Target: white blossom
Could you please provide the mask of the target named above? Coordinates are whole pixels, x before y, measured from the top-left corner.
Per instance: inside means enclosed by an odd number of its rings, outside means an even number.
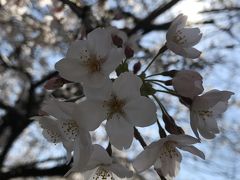
[[[138,77],[132,73],[127,72],[120,75],[113,83],[110,81],[105,84],[104,88],[94,89],[85,87],[84,89],[87,99],[85,102],[81,103],[75,113],[75,116],[80,117],[81,121],[88,130],[93,130],[97,128],[103,120],[107,119],[106,128],[107,133],[110,141],[112,145],[119,149],[129,148],[133,140],[134,126],[138,126],[143,127],[148,126],[156,122],[157,117],[156,112],[156,107],[153,101],[146,97],[141,96],[140,92],[140,88],[142,84],[142,80]]]
[[[197,72],[190,70],[180,70],[182,71],[178,71],[174,77],[173,76],[172,83],[174,88],[176,92],[180,95],[184,97],[187,97],[192,99],[203,92],[202,80],[202,76]]]
[[[226,111],[228,103],[229,98],[235,93],[228,91],[227,91],[212,90],[200,96],[197,96],[194,100],[191,106],[190,111],[190,121],[191,127],[196,136],[196,137],[200,138],[199,137],[198,131],[204,138],[210,139],[214,138],[215,134],[219,133],[219,129],[217,123],[216,118],[224,112]]]
[[[112,45],[111,37],[108,31],[102,28],[98,28],[90,32],[87,36],[87,40],[79,40],[72,43],[69,48],[66,57],[56,63],[55,67],[56,69],[62,77],[70,81],[81,83],[83,83],[84,86],[99,87],[103,85],[105,81],[107,81],[111,72],[115,70],[118,65],[120,64],[124,57],[124,54],[122,48],[118,48]]]
[[[46,101],[44,105],[41,110],[50,116],[39,116],[35,118],[43,129],[42,135],[49,141],[55,143],[59,143],[61,142],[67,151],[67,161],[69,162],[71,159],[71,151],[80,151],[82,155],[82,166],[84,166],[90,156],[91,148],[92,148],[91,139],[89,132],[85,128],[79,124],[79,119],[73,119],[72,114],[76,107],[75,103],[68,102],[64,102],[53,99]]]
[[[81,159],[76,159],[73,164],[71,169],[70,170],[66,175],[70,174],[71,172],[80,171],[84,178],[84,180],[99,180],[103,179],[107,180],[111,180],[116,179],[114,180],[121,179],[127,177],[132,177],[133,173],[128,169],[120,164],[114,162],[107,152],[102,146],[96,144],[94,145],[93,146],[93,150],[89,160],[84,169],[79,169],[79,164],[81,161]]]
[[[189,152],[202,158],[203,159],[205,159],[203,152],[202,152],[193,146],[191,145],[199,142],[199,140],[190,136],[186,135],[169,135],[165,138],[163,138],[157,141],[152,143],[144,149],[144,151],[139,154],[133,162],[133,166],[134,168],[137,172],[141,172],[149,168],[153,165],[154,165],[155,169],[156,169],[161,172],[161,174],[165,177],[169,176],[170,177],[174,177],[176,176],[178,172],[180,167],[180,163],[182,159],[182,156],[178,149],[184,150]]]
[[[184,57],[191,58],[197,58],[200,56],[201,52],[194,48],[192,46],[196,45],[200,40],[202,36],[202,35],[199,28],[185,28],[185,27],[187,20],[187,16],[180,14],[180,15],[176,17],[170,26],[166,35],[167,42],[166,44],[169,49],[175,53]]]

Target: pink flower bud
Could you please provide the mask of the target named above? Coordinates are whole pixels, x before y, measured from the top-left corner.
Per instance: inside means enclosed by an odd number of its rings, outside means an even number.
[[[135,74],[139,73],[138,72],[141,68],[141,64],[142,63],[138,62],[134,64],[133,69],[133,73]]]
[[[133,49],[128,46],[126,46],[125,49],[124,53],[125,53],[126,58],[130,58],[134,56],[134,52]]]
[[[55,77],[54,77],[48,80],[44,86],[45,89],[50,90],[54,90],[63,86],[66,82],[64,79],[59,76]]]
[[[112,38],[113,44],[117,46],[118,47],[122,47],[123,41],[120,37],[116,35],[112,35]]]

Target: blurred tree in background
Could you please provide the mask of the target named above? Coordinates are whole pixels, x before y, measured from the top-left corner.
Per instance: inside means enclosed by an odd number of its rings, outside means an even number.
[[[182,168],[183,173],[179,178],[186,176],[190,171],[189,166],[196,167],[189,179],[202,179],[202,177],[213,178],[217,175],[218,179],[238,179],[240,175],[238,171],[240,147],[239,136],[240,125],[238,121],[240,104],[237,100],[240,95],[237,93],[240,81],[238,76],[240,68],[239,58],[240,46],[240,2],[235,0],[132,0],[12,0],[0,0],[0,110],[0,179],[18,178],[57,177],[62,177],[68,170],[70,166],[65,164],[65,152],[61,145],[51,145],[43,139],[39,125],[29,118],[36,115],[45,97],[51,94],[42,88],[47,80],[58,75],[54,70],[54,63],[64,56],[68,47],[69,43],[84,36],[95,28],[101,26],[115,26],[126,32],[129,36],[139,38],[138,45],[139,51],[132,59],[132,65],[139,60],[143,65],[154,56],[159,48],[165,43],[165,34],[171,22],[180,12],[189,16],[190,26],[198,26],[202,31],[204,36],[198,47],[203,53],[201,57],[195,60],[185,59],[168,51],[156,62],[150,71],[157,72],[174,69],[193,69],[199,71],[206,80],[206,85],[209,89],[213,86],[222,89],[229,89],[236,93],[229,111],[220,123],[221,133],[214,141],[203,143],[202,149],[207,155],[207,162],[197,162],[189,156]],[[190,133],[187,110],[176,103],[177,99],[166,96],[164,100],[165,105],[178,124]],[[61,88],[51,93],[54,97],[68,99],[82,94],[81,87],[71,84],[66,84]],[[116,150],[114,152],[125,161],[133,159],[141,148],[136,141],[127,153],[121,153]],[[105,132],[100,128],[95,135],[95,140],[106,146],[106,139]],[[152,170],[143,174],[134,176],[137,179],[156,179]],[[147,142],[151,142],[154,136],[151,131],[142,131]]]

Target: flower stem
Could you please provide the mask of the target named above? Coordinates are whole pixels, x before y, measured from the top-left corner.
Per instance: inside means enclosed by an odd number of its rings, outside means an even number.
[[[157,124],[159,129],[159,134],[161,138],[165,138],[166,137],[166,133],[162,127],[159,121],[160,120],[157,120]]]
[[[158,52],[150,62],[148,65],[142,73],[143,75],[147,70],[157,58],[158,56],[167,50],[167,48],[166,43]]]
[[[174,96],[179,97],[178,95],[173,92],[169,91],[159,90],[155,90],[158,92],[160,92],[170,94]]]
[[[162,73],[155,73],[157,74],[153,74],[145,77],[148,78],[150,77],[162,75]]]
[[[163,113],[164,113],[164,112],[168,114],[165,108],[158,98],[154,95],[152,95],[155,100],[159,106]]]
[[[157,82],[159,81],[150,81],[150,82],[159,86],[163,88],[168,91],[172,91],[172,90],[159,83]]]

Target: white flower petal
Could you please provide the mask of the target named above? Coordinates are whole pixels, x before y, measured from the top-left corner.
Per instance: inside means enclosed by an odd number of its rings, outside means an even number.
[[[67,157],[66,164],[69,164],[71,160],[72,156],[72,153],[74,145],[72,141],[63,140],[63,145],[66,150],[67,153]]]
[[[88,50],[88,46],[87,41],[83,40],[78,40],[74,42],[70,44],[70,45],[67,52],[66,57],[68,59],[78,59],[76,60],[81,61],[87,59],[88,59],[89,55],[90,57],[90,52]]]
[[[229,91],[220,91],[215,89],[210,91],[209,91],[202,95],[198,97],[194,100],[193,105],[192,104],[193,109],[208,109],[214,107],[217,103],[221,101],[223,102],[227,102],[234,93]]]
[[[161,171],[163,176],[165,177],[170,176],[170,177],[174,177],[178,174],[180,167],[180,163],[182,159],[182,156],[180,152],[175,148],[174,151],[174,155],[173,152],[170,156],[170,154],[165,154],[161,156],[160,157],[160,161],[162,165],[160,168]],[[159,167],[156,167],[156,163],[155,166],[154,164],[155,168],[157,168]]]
[[[201,53],[202,52],[194,48],[188,47],[190,48],[184,48],[185,54],[184,58],[185,57],[193,59],[200,57]]]
[[[217,134],[220,132],[217,124],[217,121],[214,117],[210,118],[212,117],[208,118],[204,121],[205,123],[205,129],[212,132],[212,133]]]
[[[112,159],[108,154],[106,150],[101,146],[96,144],[95,144],[94,143],[92,153],[91,155],[88,163],[87,166],[88,169],[92,169],[100,165],[110,165],[112,163]]]
[[[215,138],[215,134],[211,132],[204,128],[200,128],[199,126],[198,130],[202,137],[203,137],[207,139],[211,139]]]
[[[175,53],[175,54],[185,57],[187,57],[186,53],[183,47],[178,45],[175,43],[171,41],[167,41],[166,44],[166,45],[168,48],[169,49]]]
[[[109,140],[112,145],[121,150],[124,148],[124,149],[128,149],[131,145],[133,138],[134,131],[132,125],[122,117],[121,116],[119,117],[113,116],[113,118],[109,119],[106,124],[106,130],[109,137]]]
[[[184,146],[180,147],[177,147],[182,150],[187,151],[195,155],[201,157],[199,158],[205,159],[205,157],[204,153],[195,147],[193,146]]]
[[[91,137],[88,131],[81,129],[81,132],[77,138],[76,138],[74,146],[74,151],[73,168],[75,170],[82,171],[86,169],[86,165],[88,162],[93,151],[93,147],[91,143]]]
[[[140,96],[140,97],[133,100],[126,104],[124,108],[124,112],[125,112],[127,117],[133,124],[135,126],[145,127],[151,125],[156,122],[157,118],[157,114],[156,113],[157,109],[156,106],[152,100],[146,97]]]
[[[97,57],[105,58],[106,57],[108,53],[111,48],[111,45],[112,41],[111,36],[107,30],[103,28],[98,28],[90,32],[87,36],[88,46],[91,50],[92,54],[94,52]]]
[[[152,143],[143,150],[133,161],[133,166],[136,171],[140,173],[141,172],[151,167],[156,161],[158,157],[159,155],[160,157],[160,149],[162,145],[163,145],[166,140],[165,139],[161,139],[161,140]]]
[[[191,136],[187,135],[182,135],[184,134],[178,135],[170,134],[172,135],[169,135],[165,138],[169,141],[171,141],[176,142],[181,145],[192,144],[198,143],[200,142],[199,139],[197,139]]]
[[[111,48],[111,49],[106,60],[103,65],[103,71],[107,74],[109,74],[114,71],[117,67],[122,61],[124,57],[124,53],[122,49],[120,48]]]
[[[133,99],[140,96],[140,88],[142,84],[142,80],[138,77],[132,73],[128,72],[124,72],[126,73],[123,73],[114,81],[113,86],[113,91],[116,96],[122,99]]]
[[[85,96],[86,96],[88,100],[96,100],[103,101],[110,98],[112,90],[112,82],[109,78],[102,87],[96,88],[95,86],[95,88],[87,86],[85,86],[83,87]]]
[[[95,101],[86,100],[86,101],[80,103],[77,107],[73,113],[73,116],[75,120],[79,125],[81,127],[89,131],[92,131],[98,128],[102,121],[106,120],[105,119],[106,114],[101,102]]]
[[[36,118],[34,119],[38,121],[40,125],[43,130],[42,135],[43,133],[43,135],[49,142],[56,143],[62,142],[63,138],[60,130],[58,126],[58,121],[57,121],[54,119],[50,117],[44,116],[38,116],[40,117],[34,117]]]
[[[183,43],[183,47],[191,47],[195,45],[199,42],[202,37],[202,33],[201,35],[200,30],[199,28],[184,28],[180,30],[182,34],[181,35],[186,37],[186,42]]]
[[[125,178],[125,177],[129,178],[133,176],[133,172],[128,169],[120,164],[119,164],[113,163],[115,164],[110,164],[112,165],[105,167],[111,171],[119,177],[121,178]]]
[[[63,120],[71,119],[71,116],[73,112],[74,108],[76,108],[76,104],[71,102],[67,102],[59,101],[55,99],[50,99],[45,102],[41,110],[56,118],[56,119]]]
[[[59,122],[61,131],[63,135],[66,139],[70,141],[74,141],[77,136],[78,136],[79,132],[79,127],[76,121],[75,121],[71,119],[65,119],[67,120],[63,120]]]
[[[58,71],[60,76],[67,80],[79,83],[81,83],[83,77],[87,75],[88,71],[87,67],[80,63],[78,59],[63,59],[59,61],[55,64],[55,69]]]
[[[173,21],[170,26],[166,35],[166,37],[167,41],[172,40],[175,33],[178,29],[180,29],[184,28],[184,27],[186,24],[187,20],[187,16],[185,16],[182,14],[181,14],[177,16]]]
[[[60,134],[59,135],[57,131],[53,131],[50,129],[43,129],[42,134],[46,140],[52,143],[57,143],[62,142],[62,138]]]
[[[197,115],[194,111],[190,111],[190,124],[193,131],[195,135],[199,140],[200,138],[198,132],[197,128],[198,130],[198,123],[199,119],[198,118],[198,113]]]
[[[97,72],[93,73],[88,73],[86,76],[82,77],[82,81],[84,86],[86,86],[94,88],[99,88],[103,86],[106,82],[107,81],[109,80],[108,75],[106,75],[102,72]]]

